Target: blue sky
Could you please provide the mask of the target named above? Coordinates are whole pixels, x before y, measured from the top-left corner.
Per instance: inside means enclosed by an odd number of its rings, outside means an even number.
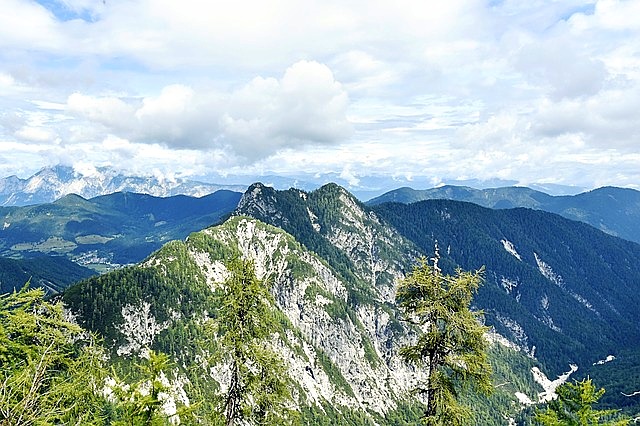
[[[0,6],[0,176],[28,176],[45,166],[61,163],[85,170],[107,165],[132,173],[205,178],[218,175],[309,174],[340,176],[355,188],[366,186],[370,176],[408,183],[420,180],[421,186],[474,179],[522,184],[549,183],[589,188],[610,185],[640,188],[640,14],[640,0],[484,1],[480,0],[365,2],[279,0],[223,2],[199,0],[4,0]]]

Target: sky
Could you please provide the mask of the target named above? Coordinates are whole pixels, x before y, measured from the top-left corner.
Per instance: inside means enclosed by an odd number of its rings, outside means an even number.
[[[640,0],[448,0],[342,1],[288,0],[0,0],[0,176],[28,177],[47,165],[65,164],[87,172],[107,165],[129,173],[205,179],[231,175],[334,175],[355,187],[365,187],[372,178],[404,183],[425,182],[432,186],[455,181],[498,181],[521,185],[540,183],[594,188],[607,185],[640,188]]]

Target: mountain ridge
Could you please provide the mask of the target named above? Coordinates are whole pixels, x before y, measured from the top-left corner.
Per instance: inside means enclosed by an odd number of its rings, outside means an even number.
[[[166,197],[180,194],[199,197],[221,190],[228,190],[242,193],[247,187],[243,185],[224,185],[200,182],[181,178],[167,178],[155,176],[136,176],[126,175],[108,167],[100,167],[85,171],[79,170],[69,166],[58,165],[51,167],[45,167],[30,177],[23,179],[13,176],[0,179],[0,206],[23,206],[53,202],[62,197],[69,194],[77,194],[87,199],[118,192],[128,192],[143,193],[160,197]]]
[[[476,189],[468,187],[444,186],[425,190],[417,190],[407,187],[397,189],[370,200],[365,204],[373,206],[388,202],[410,203],[432,199],[447,199],[470,202],[485,207],[496,209],[523,207],[555,213],[567,218],[587,223],[609,234],[640,243],[640,227],[636,225],[640,220],[640,191],[628,188],[606,186],[574,195],[553,196],[527,187],[508,187],[484,189]]]
[[[329,263],[301,244],[287,232],[252,217],[236,215],[221,224],[192,234],[184,241],[171,241],[139,265],[118,270],[83,282],[65,292],[64,301],[91,330],[100,332],[110,342],[115,356],[131,359],[146,343],[156,350],[164,350],[175,356],[177,365],[190,364],[201,349],[195,347],[198,323],[217,311],[209,296],[229,274],[224,262],[238,255],[253,262],[259,278],[270,284],[282,330],[275,330],[270,343],[282,354],[291,376],[297,385],[301,414],[311,424],[391,425],[416,423],[421,413],[408,391],[422,374],[401,362],[397,353],[398,346],[407,338],[408,324],[399,320],[396,309],[380,298],[354,299],[351,295],[359,292],[358,283],[345,279]],[[152,324],[156,334],[144,343],[140,336],[150,335],[142,330],[126,335],[121,332],[132,328],[121,324],[135,321],[135,312],[145,312],[145,324]],[[539,389],[530,378],[518,378],[516,389],[534,398]],[[204,377],[210,393],[216,381],[224,387],[224,376],[216,369]],[[510,349],[504,348],[524,365],[530,366],[536,363]],[[516,403],[517,399],[511,390],[500,396]],[[514,417],[519,409],[506,407]],[[95,305],[95,300],[105,300],[104,304]]]
[[[441,247],[442,263],[451,272],[457,265],[468,271],[492,262],[487,256],[497,257],[498,272],[487,267],[487,283],[481,287],[479,298],[487,304],[492,298],[510,308],[499,317],[494,313],[488,318],[496,328],[528,351],[537,350],[556,372],[561,372],[569,363],[579,361],[583,365],[595,362],[587,355],[589,348],[600,351],[591,355],[602,358],[625,338],[616,332],[616,328],[634,330],[629,340],[639,345],[638,330],[623,320],[615,327],[603,321],[585,305],[588,298],[572,287],[585,280],[593,285],[599,284],[586,274],[587,269],[602,280],[603,274],[587,268],[579,257],[564,259],[557,254],[560,247],[566,247],[590,257],[589,261],[616,276],[620,274],[627,277],[626,281],[616,277],[615,283],[640,282],[640,271],[624,259],[640,259],[640,248],[638,244],[610,236],[583,223],[565,219],[556,214],[528,209],[492,210],[469,203],[444,200],[424,213],[397,221],[384,209],[394,205],[400,210],[404,205],[384,204],[370,208],[351,196],[349,204],[339,201],[341,196],[348,197],[346,189],[330,184],[308,193],[301,191],[278,191],[259,185],[250,187],[239,204],[236,213],[247,214],[287,230],[301,242],[330,261],[339,270],[344,267],[354,273],[355,258],[362,265],[375,258],[364,247],[370,247],[371,238],[365,238],[359,229],[369,229],[370,235],[383,235],[365,225],[366,219],[372,217],[384,227],[394,229],[393,233],[374,244],[380,257],[393,251],[381,241],[392,241],[404,247],[397,252],[407,253],[395,267],[385,267],[387,271],[407,272],[415,258],[421,256],[433,257],[436,243]],[[594,334],[598,336],[616,335],[615,341],[592,343],[587,333],[581,332],[577,322],[572,327],[577,336],[565,336],[554,321],[554,315],[568,324],[575,318],[581,317],[596,324],[591,328],[606,327]],[[561,299],[581,313],[573,317],[558,311],[551,315],[547,309],[558,310]],[[519,286],[529,297],[529,307],[520,306],[517,293],[508,289]],[[515,253],[520,247],[528,247],[524,263],[506,248],[512,243]],[[602,260],[598,250],[590,248],[595,242],[611,252]],[[601,315],[606,312],[610,321],[616,321],[614,311],[603,306]],[[355,273],[359,282],[366,282],[366,275]],[[618,305],[628,302],[625,298],[616,296]],[[548,300],[541,294],[535,289],[545,289]],[[527,326],[538,336],[527,335]],[[345,234],[341,239],[334,238],[339,232]],[[580,350],[566,349],[575,344]],[[628,291],[632,298],[639,292]],[[360,224],[354,223],[353,218],[360,218]],[[562,286],[553,280],[563,279]],[[514,314],[521,319],[512,322]],[[603,296],[593,295],[595,301]],[[569,229],[564,233],[558,231],[564,228]],[[349,242],[341,246],[338,241]],[[420,203],[404,206],[410,208]],[[579,273],[571,273],[574,267]]]
[[[635,307],[639,272],[633,259],[640,259],[640,246],[555,214],[528,209],[492,210],[469,203],[442,200],[368,207],[342,187],[331,183],[310,192],[294,189],[280,191],[256,182],[243,194],[233,214],[221,224],[190,234],[186,240],[169,242],[141,263],[88,280],[65,291],[65,301],[92,331],[103,333],[116,355],[128,360],[142,344],[134,335],[124,336],[121,331],[133,312],[147,312],[157,333],[147,344],[174,355],[178,365],[190,365],[197,347],[197,322],[217,311],[209,297],[228,273],[224,261],[238,256],[254,262],[258,276],[270,284],[282,328],[272,342],[289,362],[289,372],[302,389],[299,394],[314,419],[332,412],[333,424],[385,424],[383,416],[414,412],[400,396],[402,392],[389,369],[402,368],[393,360],[399,344],[412,333],[400,318],[394,303],[395,286],[422,255],[433,259],[436,243],[440,254],[439,266],[446,272],[458,267],[474,269],[486,264],[485,282],[474,302],[474,309],[485,309],[485,321],[503,336],[494,339],[513,347],[496,366],[501,375],[510,368],[509,379],[502,376],[497,397],[510,407],[507,411],[493,399],[473,400],[482,420],[475,424],[503,424],[502,412],[514,420],[518,415],[523,394],[533,402],[541,392],[532,375],[533,366],[565,377],[570,363],[578,364],[578,375],[598,368],[597,361],[614,354],[617,358],[607,365],[611,380],[621,373],[615,369],[640,353]],[[600,383],[630,394],[638,381]],[[615,274],[609,285],[601,285],[602,278]],[[500,352],[499,345],[492,348],[494,355]],[[348,423],[347,418],[362,419]]]

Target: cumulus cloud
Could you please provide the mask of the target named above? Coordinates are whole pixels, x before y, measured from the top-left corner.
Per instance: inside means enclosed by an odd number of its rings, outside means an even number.
[[[77,114],[96,124],[101,124],[110,128],[119,129],[127,129],[133,126],[132,119],[135,112],[135,107],[116,97],[95,97],[78,93],[74,93],[68,97],[66,105],[67,111],[72,114]]]
[[[0,48],[11,51],[17,48],[24,48],[38,50],[58,50],[64,42],[64,37],[61,28],[56,21],[52,13],[42,6],[35,2],[16,0],[4,0],[3,5],[4,13],[0,13]]]
[[[95,97],[74,92],[67,100],[67,112],[85,120],[90,124],[102,125],[107,133],[139,142],[156,143],[179,149],[229,149],[236,154],[252,161],[272,154],[281,149],[316,144],[334,144],[348,138],[353,131],[346,117],[349,100],[346,92],[328,67],[317,62],[301,61],[288,68],[281,79],[257,77],[240,89],[229,93],[202,90],[198,91],[186,85],[172,85],[164,87],[159,94],[135,100],[124,99],[117,97]]]
[[[499,177],[518,181],[551,180],[561,169],[560,179],[581,179],[617,168],[625,183],[640,179],[637,151],[640,101],[640,3],[626,0],[573,0],[546,2],[455,0],[425,5],[422,1],[372,2],[280,1],[277,8],[264,1],[228,2],[214,7],[206,0],[106,0],[54,0],[38,3],[34,0],[4,0],[12,14],[0,15],[0,134],[3,141],[22,141],[30,162],[37,147],[43,158],[71,157],[172,168],[178,150],[182,162],[192,169],[237,167],[288,170],[326,170],[360,179],[368,172],[447,178]]]

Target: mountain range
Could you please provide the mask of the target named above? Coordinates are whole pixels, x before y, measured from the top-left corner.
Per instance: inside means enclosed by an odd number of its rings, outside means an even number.
[[[445,199],[469,202],[493,209],[504,209],[523,207],[556,213],[567,218],[587,223],[607,233],[640,243],[640,191],[626,188],[604,187],[574,195],[554,196],[525,187],[508,187],[483,189],[455,186],[442,186],[442,187],[423,190],[417,190],[405,187],[394,190],[372,199],[366,203],[371,206],[389,202],[395,202],[407,204],[419,201],[434,199]]]
[[[175,196],[163,198],[126,192],[90,198],[69,194],[52,203],[0,208],[2,256],[23,257],[0,263],[0,270],[22,270],[15,283],[1,289],[5,292],[25,281],[28,262],[53,275],[69,275],[64,282],[41,276],[31,282],[56,293],[78,278],[84,280],[64,290],[61,297],[83,327],[102,335],[116,366],[132,366],[147,347],[169,354],[198,394],[213,398],[216,389],[224,385],[224,375],[210,373],[205,380],[197,369],[198,355],[216,349],[203,343],[200,322],[219,308],[213,295],[227,276],[227,260],[239,256],[253,261],[259,278],[270,284],[279,324],[271,343],[287,362],[289,380],[296,384],[298,404],[309,424],[414,424],[421,403],[407,392],[421,374],[400,362],[396,351],[414,332],[394,306],[395,287],[421,257],[436,258],[443,271],[484,269],[484,281],[472,305],[483,312],[486,324],[492,328],[491,357],[499,389],[492,398],[477,400],[471,395],[479,424],[504,424],[507,418],[519,423],[525,406],[552,391],[543,375],[598,378],[597,385],[608,388],[603,404],[636,413],[640,405],[631,395],[640,389],[640,279],[640,244],[610,234],[617,217],[632,230],[636,191],[606,188],[571,197],[555,197],[522,188],[505,188],[482,193],[459,187],[438,188],[450,198],[469,198],[476,203],[451,199],[408,200],[397,195],[413,193],[402,189],[392,196],[403,202],[372,201],[366,205],[341,186],[330,183],[310,192],[297,189],[279,190],[257,183],[243,193],[222,190],[203,197]],[[607,231],[543,210],[562,205],[582,218],[601,217]],[[70,259],[106,273],[94,277],[84,268],[72,272]],[[44,254],[57,254],[63,257],[29,259]],[[137,264],[112,270],[117,264]]]
[[[485,268],[485,281],[474,300],[474,308],[484,310],[486,323],[493,328],[496,344],[491,348],[497,383],[506,383],[494,397],[475,402],[481,424],[502,424],[506,417],[517,419],[524,401],[536,401],[545,390],[540,385],[540,370],[552,376],[577,369],[573,377],[598,376],[611,392],[605,404],[636,411],[638,403],[624,396],[639,389],[640,319],[636,308],[640,300],[640,245],[607,234],[588,225],[547,212],[521,208],[497,210],[452,200],[430,200],[411,204],[389,203],[370,207],[363,204],[343,188],[332,183],[310,192],[293,189],[281,191],[256,183],[243,194],[232,216],[221,224],[192,234],[184,241],[171,241],[139,264],[91,278],[64,291],[63,298],[84,326],[105,336],[116,359],[131,360],[145,345],[171,354],[178,365],[191,365],[198,351],[211,350],[198,345],[197,322],[217,307],[208,295],[227,277],[226,262],[237,255],[254,261],[259,278],[269,281],[281,325],[273,344],[287,361],[289,376],[300,388],[300,403],[313,419],[327,415],[339,424],[404,424],[384,421],[414,412],[418,402],[406,393],[419,375],[397,359],[397,349],[412,333],[394,305],[395,286],[421,256],[437,257],[444,271]],[[225,377],[212,374],[207,389],[221,386]],[[135,317],[134,312],[144,313],[144,320]],[[152,327],[126,334],[137,327]]]
[[[11,176],[0,179],[0,206],[22,206],[54,202],[66,195],[73,194],[86,198],[92,198],[117,192],[127,192],[142,193],[160,197],[166,197],[176,195],[185,195],[200,197],[207,195],[222,189],[243,192],[247,187],[243,185],[221,185],[206,183],[179,178],[169,178],[154,176],[136,176],[126,175],[108,167],[100,167],[84,172],[69,166],[57,166],[44,168],[32,176],[26,179]]]
[[[278,189],[298,188],[307,191],[311,191],[325,184],[335,182],[346,188],[361,200],[367,200],[404,185],[411,185],[415,187],[424,187],[429,184],[429,179],[398,177],[376,176],[350,177],[337,172],[319,173],[304,173],[291,176],[268,172],[257,175],[248,173],[240,175],[228,174],[220,174],[210,170],[205,176],[191,178],[166,176],[159,172],[145,174],[125,172],[109,166],[91,167],[57,165],[43,168],[28,178],[20,178],[14,175],[0,178],[0,206],[19,206],[52,202],[68,194],[77,194],[87,199],[116,192],[133,192],[165,197],[175,195],[186,195],[198,197],[223,189],[242,192],[252,183],[259,181]],[[543,185],[533,184],[529,187],[553,194],[563,195],[579,193],[585,189],[575,187],[549,184]],[[497,180],[485,181],[469,180],[467,181],[447,181],[453,185],[467,185],[480,188],[513,185],[517,182]]]
[[[418,190],[406,187],[384,191],[389,185],[402,183],[380,179],[369,178],[353,187],[344,182],[361,201],[367,200],[368,206],[391,202],[409,203],[430,199],[448,199],[471,202],[485,207],[501,209],[505,208],[524,207],[552,212],[571,219],[582,221],[613,235],[640,242],[640,229],[636,224],[640,218],[640,192],[630,189],[606,187],[584,192],[578,188],[549,185],[534,185],[530,188],[511,186],[486,188],[487,182],[476,182],[482,189],[477,189],[466,186],[447,185],[424,190]],[[45,168],[25,180],[14,176],[0,179],[0,206],[20,206],[51,203],[66,195],[75,194],[87,199],[119,192],[131,192],[163,197],[178,195],[201,197],[222,189],[243,193],[250,184],[239,183],[255,178],[277,189],[297,188],[310,192],[327,183],[345,181],[336,175],[290,177],[274,175],[262,176],[214,176],[221,185],[179,178],[168,178],[160,176],[145,176],[127,175],[108,167],[102,167],[85,170],[59,165]],[[421,185],[418,180],[411,185]],[[565,195],[548,195],[553,193]]]

